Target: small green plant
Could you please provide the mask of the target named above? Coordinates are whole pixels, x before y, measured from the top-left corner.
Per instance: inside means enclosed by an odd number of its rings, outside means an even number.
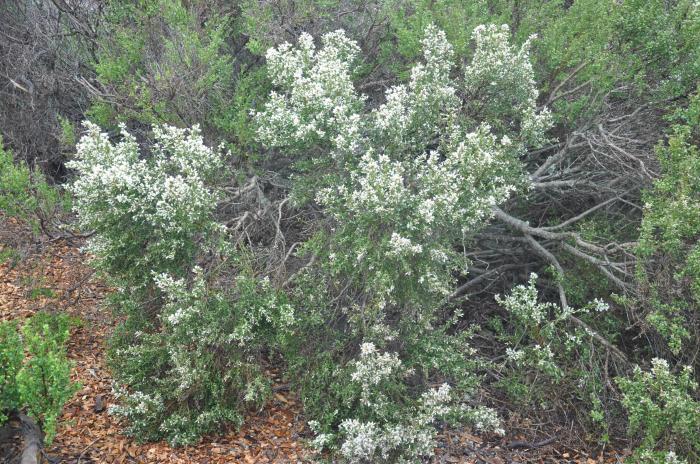
[[[36,262],[30,263],[32,272],[19,278],[22,287],[26,289],[25,294],[26,297],[32,300],[43,298],[56,298],[56,292],[51,288],[47,284],[45,276],[33,272],[37,269],[41,269],[45,266],[49,266],[49,262],[45,259],[41,259]]]
[[[57,420],[65,403],[78,389],[79,385],[70,381],[71,363],[67,358],[65,345],[68,339],[71,319],[63,315],[55,316],[44,313],[39,313],[32,317],[20,329],[15,322],[4,322],[0,324],[0,423],[4,422],[12,412],[24,410],[37,422],[44,433],[46,443],[51,443],[56,433]]]
[[[77,138],[76,131],[74,126],[69,119],[59,115],[57,119],[60,126],[61,131],[60,136],[61,145],[66,149],[73,149],[77,142]]]
[[[590,334],[585,330],[571,323],[572,316],[596,323],[608,316],[608,304],[597,299],[577,308],[569,307],[563,309],[557,304],[539,301],[540,297],[537,287],[537,274],[531,274],[527,285],[517,285],[506,297],[496,296],[496,300],[508,313],[498,331],[498,338],[505,350],[503,362],[498,365],[502,379],[496,384],[506,392],[514,405],[528,410],[549,409],[559,401],[567,405],[574,402],[586,405],[587,417],[580,418],[595,427],[599,441],[608,441],[607,433],[611,411],[608,402],[603,403],[605,361],[592,347]]]
[[[20,399],[17,381],[17,374],[21,368],[24,355],[21,339],[15,323],[11,322],[2,322],[0,325],[0,425],[7,420],[9,412],[19,409]]]
[[[38,287],[31,290],[29,294],[29,298],[34,300],[42,298],[56,298],[56,293],[52,289],[45,287]]]
[[[676,373],[672,372],[667,361],[654,357],[650,371],[644,371],[637,366],[631,377],[618,377],[617,382],[623,394],[622,403],[628,413],[629,421],[629,435],[641,437],[641,444],[634,454],[640,461],[644,461],[645,457],[656,456],[661,460],[667,454],[664,450],[673,449],[677,452],[687,453],[689,458],[698,459],[700,455],[700,439],[697,433],[700,428],[700,402],[695,399],[698,392],[698,385],[693,378],[692,370],[688,365]]]
[[[3,147],[2,139],[0,136],[0,211],[7,215],[27,221],[32,227],[35,234],[44,233],[51,234],[55,227],[53,223],[57,213],[66,210],[69,199],[60,190],[48,184],[45,178],[39,170],[30,168],[25,162],[16,162],[11,152]]]
[[[19,261],[21,256],[18,250],[15,248],[5,245],[5,247],[0,249],[0,265],[8,263],[10,268],[13,268]]]

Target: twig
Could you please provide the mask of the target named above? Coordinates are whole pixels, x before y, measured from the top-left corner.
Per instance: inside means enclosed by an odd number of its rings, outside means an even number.
[[[533,449],[542,447],[552,443],[555,441],[555,437],[551,437],[537,442],[519,441],[515,441],[509,442],[505,447],[511,449],[518,448],[529,448]]]
[[[95,439],[84,448],[78,457],[77,462],[77,464],[80,464],[82,459],[87,451],[98,441],[103,437],[98,437]]]

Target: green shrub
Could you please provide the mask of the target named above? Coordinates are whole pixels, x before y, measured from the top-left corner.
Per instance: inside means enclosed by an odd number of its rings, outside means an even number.
[[[651,347],[655,353],[684,360],[684,353],[690,353],[696,350],[700,323],[700,97],[696,94],[691,99],[687,108],[678,111],[672,118],[676,123],[670,130],[668,141],[657,146],[657,151],[663,174],[645,195],[645,206],[637,251],[639,258],[637,277],[641,296],[631,304],[635,316],[640,319],[644,328],[657,335],[655,344]],[[696,358],[695,367],[699,365]]]
[[[691,367],[686,367],[674,375],[667,362],[662,359],[654,358],[650,371],[643,371],[637,365],[632,376],[618,378],[617,382],[623,394],[622,403],[626,410],[629,418],[629,435],[641,437],[641,444],[634,454],[641,462],[656,457],[660,463],[667,455],[667,451],[657,451],[672,449],[696,460],[700,457],[700,439],[697,432],[700,428],[700,403],[694,398],[697,394],[698,384],[694,381]]]
[[[285,331],[293,320],[293,310],[283,297],[274,291],[267,280],[240,273],[229,288],[215,289],[206,281],[202,269],[195,267],[193,282],[188,285],[184,279],[175,279],[166,274],[157,275],[156,281],[165,303],[159,311],[159,331],[133,331],[123,327],[114,338],[109,360],[114,368],[121,404],[113,408],[113,412],[128,419],[128,432],[140,441],[165,439],[177,446],[194,443],[204,434],[218,430],[224,424],[242,425],[242,411],[248,407],[260,407],[270,392],[269,383],[260,364],[261,353],[275,347],[276,333]]]
[[[432,454],[438,423],[471,424],[476,430],[501,432],[499,418],[493,410],[473,405],[471,400],[479,385],[478,371],[483,367],[469,343],[472,331],[461,331],[455,335],[453,320],[442,323],[435,321],[433,327],[409,327],[410,321],[396,331],[400,335],[391,335],[391,326],[376,324],[362,333],[359,328],[346,327],[348,317],[341,311],[331,313],[328,308],[332,303],[324,287],[331,284],[315,273],[299,277],[293,300],[297,309],[292,335],[286,338],[281,346],[288,365],[288,376],[299,389],[307,418],[316,436],[311,445],[321,449],[328,449],[350,462],[414,462],[421,457]],[[361,332],[368,341],[357,340]]]
[[[24,357],[22,341],[16,324],[12,322],[2,322],[0,325],[0,424],[4,423],[7,419],[7,413],[19,409],[21,404],[17,381],[17,374],[21,368]]]
[[[57,420],[64,405],[78,389],[79,385],[70,381],[71,364],[66,357],[66,343],[69,337],[70,319],[64,315],[54,316],[44,313],[40,313],[35,315],[25,323],[20,332],[15,323],[9,322],[0,323],[0,357],[2,369],[0,373],[0,422],[4,421],[9,413],[25,409],[29,416],[36,420],[45,435],[45,442],[50,444],[56,434]]]
[[[666,360],[655,358],[649,373],[636,369],[632,377],[620,379],[619,384],[624,394],[623,402],[630,418],[630,433],[642,436],[642,443],[636,454],[640,462],[662,462],[666,455],[661,450],[672,449],[687,456],[693,463],[700,458],[700,443],[697,439],[697,431],[700,427],[700,417],[697,388],[692,372],[700,366],[697,357],[700,321],[700,208],[700,96],[696,94],[691,96],[686,107],[678,110],[668,118],[674,123],[669,130],[667,140],[658,144],[656,149],[661,168],[661,174],[644,196],[644,211],[637,248],[638,262],[636,277],[638,294],[624,300],[630,314],[646,334],[649,341],[648,350],[655,356],[662,356],[677,366],[692,364],[674,375]]]
[[[119,123],[129,123],[130,127],[147,129],[152,125],[165,123],[180,126],[201,125],[206,135],[227,133],[237,116],[229,106],[235,82],[234,51],[231,46],[232,12],[222,5],[205,0],[186,2],[175,0],[111,0],[105,4],[103,21],[100,25],[96,58],[94,68],[99,82],[112,96],[107,99],[95,99],[86,116],[101,125],[114,127]]]
[[[61,192],[59,188],[49,185],[40,171],[36,169],[32,169],[24,162],[14,160],[11,152],[3,147],[2,139],[0,136],[0,211],[10,216],[17,217],[28,222],[36,235],[41,232],[52,234],[57,227],[55,221],[57,214],[67,209],[69,204],[69,198]]]
[[[194,301],[187,292],[190,284],[194,285],[192,269],[196,260],[205,252],[220,253],[216,236],[222,229],[211,217],[218,196],[212,179],[222,164],[220,153],[205,146],[198,129],[183,130],[172,127],[154,127],[155,141],[149,157],[140,156],[140,148],[133,137],[122,127],[122,140],[115,145],[94,124],[86,123],[87,133],[79,140],[76,158],[69,164],[78,174],[70,188],[75,196],[75,207],[81,227],[95,232],[87,244],[94,257],[93,265],[118,289],[110,298],[113,308],[126,317],[112,340],[110,361],[123,403],[116,411],[131,420],[130,428],[143,440],[167,438],[178,444],[192,441],[198,431],[203,433],[225,419],[236,419],[224,402],[214,410],[206,396],[216,386],[202,387],[206,393],[203,400],[195,395],[193,400],[177,387],[181,376],[176,370],[181,359],[171,359],[177,348],[178,337],[170,333],[167,319],[161,320],[161,308]],[[204,277],[198,274],[196,283],[197,307],[213,311],[222,303],[204,287]],[[210,409],[202,411],[200,422],[173,423],[200,399]],[[171,289],[160,286],[162,275],[180,284],[178,294],[167,293]],[[190,358],[197,362],[212,361],[208,355],[203,358]],[[221,382],[224,378],[214,376],[204,380]],[[168,399],[167,409],[162,402],[161,398]],[[237,404],[232,397],[228,404]],[[200,350],[208,346],[202,342]]]

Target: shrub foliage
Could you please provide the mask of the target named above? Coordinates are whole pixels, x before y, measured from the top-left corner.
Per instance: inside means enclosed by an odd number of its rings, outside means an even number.
[[[45,436],[46,443],[51,443],[56,433],[57,421],[64,405],[78,389],[79,385],[70,381],[71,364],[66,357],[66,343],[69,335],[70,319],[64,315],[54,316],[45,313],[37,313],[20,328],[13,322],[0,322],[0,424],[6,421],[9,414],[24,411],[38,423]]]

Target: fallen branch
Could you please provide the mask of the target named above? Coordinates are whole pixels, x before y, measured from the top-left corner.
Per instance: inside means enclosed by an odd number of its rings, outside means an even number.
[[[551,437],[537,442],[521,441],[520,440],[509,442],[505,447],[511,449],[520,448],[528,448],[533,449],[542,447],[552,443],[555,441],[555,437]]]
[[[506,264],[499,266],[496,268],[488,271],[464,283],[454,290],[452,294],[447,297],[447,302],[450,302],[460,297],[470,288],[486,280],[491,277],[503,272],[514,269],[520,268],[531,263],[526,263],[524,264]]]
[[[556,241],[562,244],[563,248],[570,253],[580,258],[587,260],[597,267],[617,285],[623,290],[628,290],[628,286],[623,281],[612,274],[611,270],[616,271],[626,276],[630,276],[627,271],[619,267],[620,263],[614,263],[607,260],[606,252],[605,248],[583,240],[578,233],[569,231],[561,232],[553,232],[556,226],[548,228],[532,227],[526,222],[510,215],[494,205],[493,209],[496,218],[503,222],[507,225],[519,231],[527,237],[537,237]],[[605,259],[596,258],[566,243],[567,240],[573,240],[576,245],[592,253],[602,255]],[[528,242],[533,243],[528,238]],[[544,248],[537,242],[540,247]],[[553,263],[548,259],[551,264]]]
[[[41,460],[41,453],[43,449],[43,434],[37,424],[30,418],[23,414],[17,414],[22,426],[23,444],[24,446],[20,461],[21,464],[39,464]]]

